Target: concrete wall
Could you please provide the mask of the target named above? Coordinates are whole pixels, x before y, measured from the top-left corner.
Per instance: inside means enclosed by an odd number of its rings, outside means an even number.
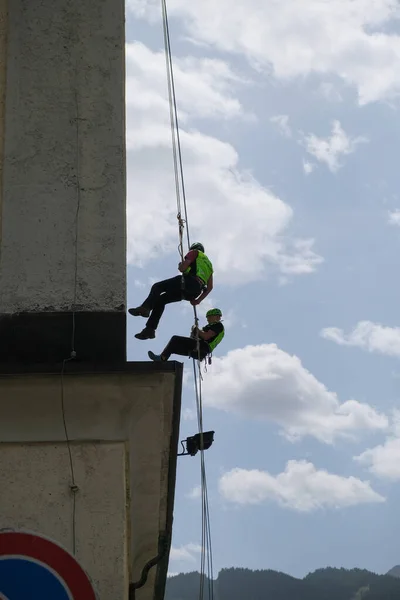
[[[181,371],[137,373],[129,371],[130,362],[126,372],[102,374],[66,373],[63,383],[65,414],[72,452],[76,483],[79,488],[76,498],[76,536],[77,558],[97,586],[100,600],[122,600],[128,597],[128,581],[139,581],[145,563],[158,555],[159,532],[171,532],[174,482],[179,422]],[[24,528],[49,536],[72,552],[72,498],[70,490],[71,477],[63,421],[61,399],[61,378],[59,374],[0,375],[0,487],[0,528]],[[157,567],[150,571],[147,584],[136,592],[136,600],[154,600]]]
[[[72,445],[72,456],[76,480],[82,484],[77,496],[76,523],[76,558],[92,578],[100,599],[127,600],[128,580],[127,550],[128,534],[127,529],[125,443],[93,443],[92,442]],[[54,540],[71,551],[73,547],[72,522],[73,518],[72,495],[68,491],[71,483],[69,456],[65,443],[53,444],[26,444],[16,443],[0,445],[2,467],[0,471],[1,499],[1,525],[17,530],[29,530]]]
[[[2,124],[2,102],[0,93],[0,150],[4,145],[4,156],[0,155],[0,175],[2,169],[2,214],[0,292],[0,313],[70,310],[75,302],[82,311],[120,310],[125,303],[126,224],[125,211],[124,0],[12,0],[8,5],[7,45],[0,33],[0,90],[5,71],[7,75],[5,90],[5,130]],[[6,0],[0,0],[0,15],[5,14]]]
[[[3,171],[4,153],[5,131],[5,110],[7,61],[6,59],[7,53],[7,34],[8,24],[7,13],[8,9],[7,4],[7,0],[0,0],[0,262],[1,260],[1,231],[2,211]]]

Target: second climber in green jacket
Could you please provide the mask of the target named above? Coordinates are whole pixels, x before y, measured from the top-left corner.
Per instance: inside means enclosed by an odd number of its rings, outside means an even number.
[[[193,326],[190,337],[173,336],[170,340],[165,348],[159,356],[150,351],[147,353],[151,360],[156,361],[167,361],[172,354],[176,354],[202,360],[208,355],[212,353],[215,348],[222,340],[224,336],[224,327],[221,321],[222,313],[220,309],[216,308],[210,310],[206,313],[207,325],[200,330]]]
[[[162,315],[167,304],[187,300],[193,305],[198,305],[213,290],[213,267],[211,262],[204,252],[204,246],[200,243],[194,243],[182,262],[177,267],[182,274],[156,283],[152,287],[148,296],[141,306],[129,309],[129,313],[134,316],[149,317],[143,330],[134,336],[138,339],[143,340],[155,338],[155,333]]]

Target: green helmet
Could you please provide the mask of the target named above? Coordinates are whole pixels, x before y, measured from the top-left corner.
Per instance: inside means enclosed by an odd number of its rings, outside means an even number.
[[[211,316],[222,316],[222,312],[221,310],[217,308],[213,308],[213,309],[208,310],[206,314],[206,317]]]
[[[196,242],[192,244],[191,243],[190,250],[198,250],[204,253],[204,247],[201,243],[197,242]]]

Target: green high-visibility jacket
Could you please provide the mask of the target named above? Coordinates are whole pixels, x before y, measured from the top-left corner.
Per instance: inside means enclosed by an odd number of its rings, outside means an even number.
[[[195,261],[185,270],[184,274],[188,274],[199,277],[203,281],[206,286],[209,279],[213,273],[213,267],[211,262],[207,256],[201,251],[197,251],[198,255]]]

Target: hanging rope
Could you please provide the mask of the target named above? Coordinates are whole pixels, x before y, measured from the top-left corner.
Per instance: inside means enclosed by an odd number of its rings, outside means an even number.
[[[76,482],[74,464],[67,422],[65,402],[65,394],[64,377],[66,364],[76,358],[75,344],[76,334],[76,312],[77,300],[78,278],[78,258],[79,220],[81,204],[80,162],[80,149],[79,145],[80,131],[80,120],[77,77],[78,71],[78,66],[76,63],[75,74],[75,107],[76,111],[75,124],[76,150],[76,205],[74,235],[74,248],[75,252],[74,261],[74,285],[73,290],[72,321],[70,341],[70,356],[63,360],[61,372],[61,409],[63,425],[69,460],[70,474],[71,481],[69,488],[72,495],[72,549],[74,556],[76,553],[77,537],[76,532],[76,508],[77,500],[76,496],[79,491],[79,488]]]
[[[196,360],[193,358],[193,366],[198,424],[200,436],[201,477],[201,493],[202,515],[202,540],[201,545],[202,549],[201,556],[200,585],[199,596],[200,600],[204,598],[204,589],[206,570],[205,564],[207,559],[208,593],[209,600],[214,600],[213,583],[213,566],[210,519],[206,470],[204,453],[203,432],[203,420],[202,393],[201,360],[199,352],[197,363],[198,373],[196,367]]]
[[[169,104],[172,144],[174,167],[177,207],[177,217],[179,222],[180,236],[183,235],[184,224],[186,223],[187,243],[190,248],[190,237],[187,210],[186,196],[183,171],[183,166],[180,139],[178,115],[176,99],[171,47],[170,42],[169,27],[166,0],[161,0],[162,8],[164,41],[167,77]],[[181,218],[183,201],[184,220]],[[181,256],[183,261],[183,246]]]
[[[184,259],[183,241],[183,237],[184,225],[185,221],[181,218],[181,215],[178,211],[177,217],[178,221],[179,235],[179,244],[178,249],[181,259],[182,263]]]
[[[69,459],[70,472],[71,478],[70,489],[72,496],[72,552],[75,556],[76,552],[76,495],[79,490],[79,488],[76,483],[74,464],[72,454],[71,444],[69,436],[66,416],[65,403],[64,380],[65,364],[73,358],[64,359],[62,364],[61,379],[61,410],[65,437]]]
[[[183,237],[185,224],[188,247],[190,249],[190,237],[187,207],[179,129],[178,113],[176,99],[172,57],[166,0],[161,0],[165,52],[169,105],[175,183],[177,206],[177,215],[179,231],[179,252],[182,261],[184,260],[183,243]],[[196,330],[197,352],[197,370],[196,366],[196,359],[193,359],[193,368],[198,424],[200,437],[202,508],[202,532],[199,600],[204,600],[204,588],[207,563],[208,587],[208,600],[214,600],[212,551],[209,508],[206,471],[204,455],[202,401],[202,388],[200,340],[198,330],[198,318],[196,306],[193,306],[194,318]],[[184,219],[181,217],[183,206]]]

